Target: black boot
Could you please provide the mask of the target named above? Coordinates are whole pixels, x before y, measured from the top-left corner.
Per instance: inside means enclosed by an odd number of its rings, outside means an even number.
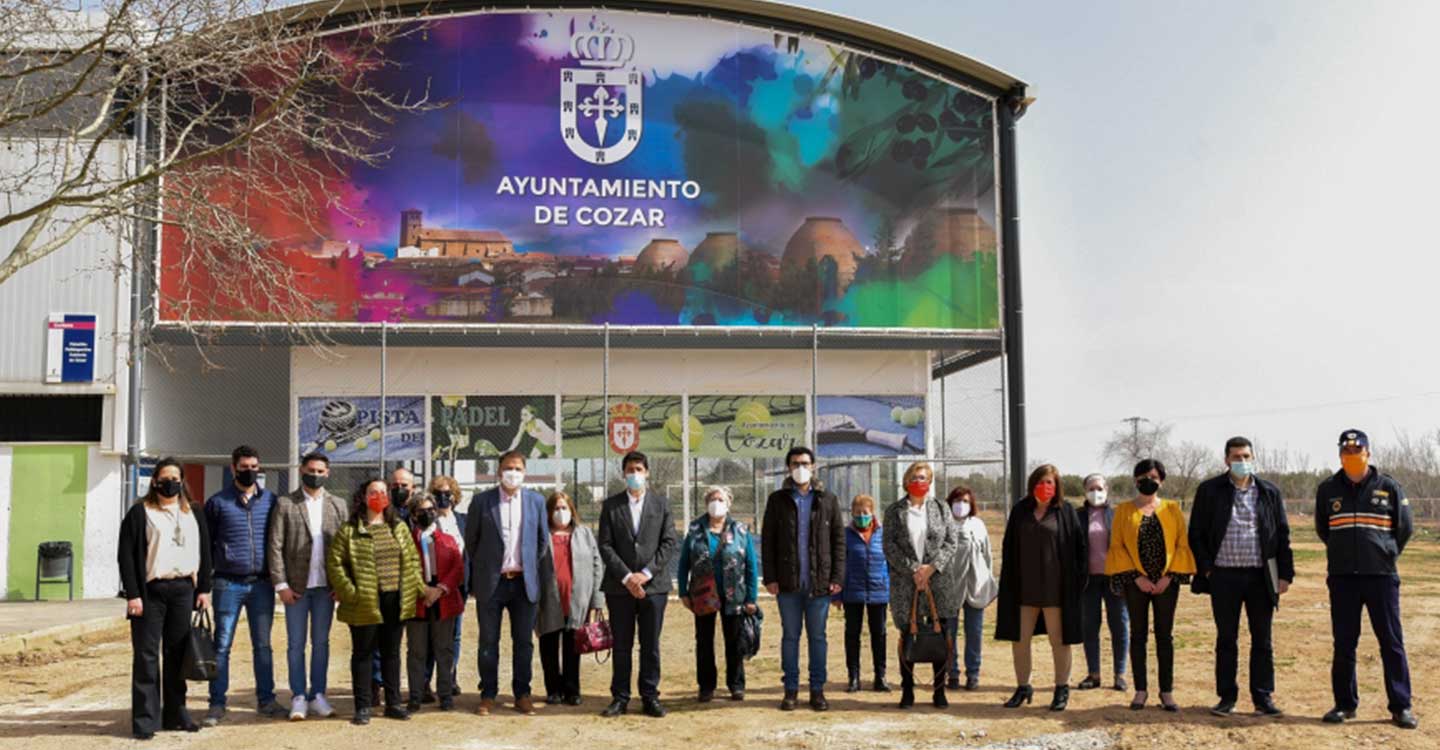
[[[902,678],[901,689],[902,695],[899,704],[899,708],[904,709],[910,709],[914,704],[914,689],[913,676],[908,672],[904,670],[902,664]]]
[[[875,672],[875,677],[872,686],[872,690],[876,692],[891,692],[891,688],[886,679],[886,671],[885,664],[882,662],[876,664],[874,668]]]
[[[1050,708],[1053,711],[1064,711],[1068,704],[1070,689],[1067,685],[1060,685],[1055,688]]]
[[[1004,707],[1009,708],[1017,708],[1024,704],[1028,704],[1032,702],[1033,696],[1033,688],[1028,685],[1018,687],[1009,699],[1004,703]]]
[[[846,691],[848,693],[852,693],[859,692],[861,688],[861,681],[858,671],[850,671],[849,673]]]
[[[935,688],[932,700],[932,705],[937,708],[946,708],[949,704],[946,695],[946,686],[942,683]]]

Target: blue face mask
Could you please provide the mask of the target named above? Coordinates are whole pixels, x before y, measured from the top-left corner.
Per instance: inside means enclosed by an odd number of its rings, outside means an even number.
[[[854,516],[854,521],[857,528],[862,529],[869,528],[873,521],[873,516],[869,514],[862,514]]]
[[[1244,479],[1252,474],[1254,470],[1254,466],[1252,462],[1248,461],[1234,461],[1230,463],[1230,470],[1233,476],[1240,479]]]
[[[638,473],[626,474],[626,484],[629,489],[635,491],[642,491],[646,485],[646,476]]]

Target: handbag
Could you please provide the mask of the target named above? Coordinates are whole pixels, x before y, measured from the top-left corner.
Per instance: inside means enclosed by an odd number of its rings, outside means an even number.
[[[613,649],[614,641],[610,624],[604,619],[594,619],[596,610],[591,610],[587,615],[585,623],[575,631],[575,646],[577,654],[595,654],[597,663],[603,663],[607,660],[600,660],[599,652],[609,652]]]
[[[213,630],[208,610],[201,609],[192,615],[192,621],[187,638],[183,666],[183,672],[187,681],[210,682],[218,675],[218,669],[214,641]]]
[[[757,655],[760,649],[763,621],[763,611],[757,608],[754,613],[744,613],[741,617],[738,641],[738,648],[743,658],[747,660]]]
[[[713,572],[702,576],[690,587],[688,592],[691,600],[691,611],[697,616],[705,616],[718,612],[722,606],[715,577]]]
[[[927,599],[930,613],[928,627],[924,630],[920,630],[917,609],[920,594],[918,590],[912,600],[908,639],[902,638],[901,656],[903,664],[908,665],[919,663],[942,663],[948,661],[952,645],[949,638],[944,634],[932,591],[927,588],[924,593]]]

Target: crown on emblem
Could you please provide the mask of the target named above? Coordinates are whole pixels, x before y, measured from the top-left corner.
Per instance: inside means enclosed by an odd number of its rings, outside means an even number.
[[[632,36],[606,31],[579,32],[572,36],[571,47],[572,54],[582,66],[616,68],[623,66],[633,58],[635,50],[635,42]]]
[[[638,418],[641,411],[639,405],[631,402],[621,402],[610,405],[610,415],[612,419],[623,418]]]

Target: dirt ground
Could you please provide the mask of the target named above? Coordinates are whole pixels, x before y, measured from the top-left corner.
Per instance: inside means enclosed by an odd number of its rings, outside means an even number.
[[[596,715],[606,702],[609,668],[587,660],[582,669],[583,707],[543,707],[537,717],[523,717],[502,709],[489,718],[476,717],[475,619],[467,615],[460,679],[464,692],[455,713],[443,714],[428,706],[410,722],[376,719],[368,728],[349,725],[348,632],[338,621],[332,637],[331,696],[341,714],[333,719],[290,723],[256,717],[248,645],[237,646],[232,667],[231,712],[224,725],[192,735],[161,733],[150,745],[164,747],[223,741],[226,748],[350,748],[361,742],[385,748],[527,748],[579,741],[595,747],[631,746],[651,740],[666,748],[699,741],[709,748],[953,748],[957,747],[1162,748],[1434,748],[1439,716],[1429,711],[1440,682],[1434,670],[1440,659],[1440,543],[1432,533],[1414,541],[1402,560],[1404,620],[1421,730],[1406,732],[1388,724],[1377,649],[1367,627],[1360,651],[1360,720],[1336,728],[1318,719],[1331,705],[1328,675],[1331,643],[1323,573],[1323,551],[1297,517],[1297,580],[1276,619],[1277,700],[1288,716],[1279,720],[1211,717],[1205,709],[1213,703],[1213,629],[1207,600],[1183,593],[1176,627],[1178,716],[1152,707],[1140,713],[1125,709],[1130,696],[1107,689],[1073,693],[1068,712],[1046,711],[1051,682],[1047,647],[1036,642],[1036,705],[1014,711],[1001,706],[1014,684],[1010,645],[986,639],[980,691],[951,693],[948,711],[923,706],[904,713],[893,706],[899,694],[844,693],[843,617],[833,609],[829,627],[830,713],[779,713],[778,613],[768,600],[764,650],[748,664],[748,699],[743,703],[694,701],[693,618],[672,600],[665,624],[662,696],[672,713],[661,721],[634,715],[606,721]],[[40,750],[129,746],[129,643],[123,630],[64,652],[32,655],[29,663],[0,666],[0,747]],[[287,701],[283,623],[277,620],[274,633],[277,679],[282,701]],[[205,686],[191,683],[189,707],[198,719],[205,711]],[[1241,681],[1243,695],[1248,647],[1242,634]],[[1083,654],[1075,648],[1076,680],[1083,676]],[[508,690],[508,669],[502,667],[501,686]],[[537,658],[535,687],[543,693]],[[248,644],[248,635],[240,632],[236,644]],[[987,633],[993,626],[993,611],[987,614]]]

